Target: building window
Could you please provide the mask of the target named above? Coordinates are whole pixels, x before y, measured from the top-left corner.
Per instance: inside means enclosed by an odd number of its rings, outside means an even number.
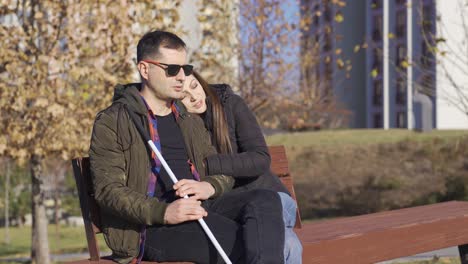
[[[396,124],[397,128],[405,128],[407,127],[406,122],[406,112],[397,112],[396,119]]]
[[[373,25],[372,40],[376,42],[381,40],[382,38],[382,16],[374,16],[373,19]]]
[[[404,10],[400,10],[402,11],[398,11],[396,17],[396,34],[397,38],[401,38],[405,36],[406,32],[406,11]]]
[[[382,73],[382,53],[380,49],[378,48],[373,48],[373,59],[372,68],[373,70],[376,69],[379,75],[380,74]]]
[[[383,85],[382,80],[375,80],[373,83],[373,105],[376,106],[381,106],[383,101]]]
[[[331,35],[330,34],[326,34],[324,38],[325,38],[325,42],[323,46],[323,51],[326,52],[330,51],[332,47],[331,39]]]
[[[404,78],[398,78],[397,80],[396,87],[396,104],[405,106],[404,105],[406,104],[406,100],[407,88],[406,86],[407,84]]]
[[[313,22],[316,27],[319,25],[320,14],[319,10],[319,6],[317,3],[314,7],[314,9]]]
[[[320,40],[320,36],[317,32],[314,37],[316,43],[318,43]]]
[[[429,50],[427,42],[424,39],[421,43],[421,53],[420,62],[421,64],[425,69],[428,65],[429,67]]]
[[[432,98],[433,96],[434,98],[434,80],[432,76],[427,74],[428,75],[424,75],[421,80],[421,87],[419,90],[423,93],[427,95]]]
[[[320,67],[316,66],[318,67],[315,67],[315,72],[317,83],[320,83],[321,72],[320,71]]]
[[[396,0],[396,4],[399,5],[405,4],[406,2],[406,0]]]
[[[333,72],[331,62],[326,62],[325,65],[325,80],[329,82],[330,81],[332,80],[332,76]]]
[[[422,13],[422,17],[423,31],[427,34],[431,33],[432,31],[433,19],[434,21],[433,6],[431,5],[424,5],[423,8]]]
[[[373,116],[373,127],[376,128],[382,128],[383,126],[382,114],[380,113],[375,113]]]
[[[400,67],[401,67],[403,62],[406,60],[407,50],[406,52],[406,47],[402,45],[397,45],[396,50],[396,65]]]
[[[371,7],[373,9],[380,9],[382,6],[382,0],[372,0]]]
[[[324,6],[324,18],[326,22],[330,22],[332,19],[330,4],[330,1],[329,0],[325,0],[323,4]]]
[[[435,19],[434,8],[431,4],[426,3],[422,9],[422,35],[423,33],[421,44],[421,54],[420,61],[423,69],[427,69],[434,61],[434,55],[431,51],[431,46],[435,46],[434,39],[434,28],[433,23]]]

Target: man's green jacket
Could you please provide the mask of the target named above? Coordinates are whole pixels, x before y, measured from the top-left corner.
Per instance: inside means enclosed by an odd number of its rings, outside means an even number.
[[[142,138],[128,115],[128,111],[134,111],[139,117],[145,128],[149,131],[147,116],[147,109],[139,93],[141,84],[116,85],[116,87],[112,105],[97,114],[93,129],[90,150],[91,174],[93,182],[95,199],[100,207],[103,233],[107,244],[111,249],[116,260],[122,263],[127,263],[138,255],[140,232],[144,225],[163,224],[165,211],[168,204],[146,196],[150,164],[149,153]],[[209,136],[200,117],[187,113],[184,109],[180,109],[180,116],[178,123],[183,135],[188,155],[200,174],[201,180],[211,183],[215,189],[215,197],[233,188],[234,181],[232,177],[220,175],[205,177],[205,170],[202,159],[214,151]]]

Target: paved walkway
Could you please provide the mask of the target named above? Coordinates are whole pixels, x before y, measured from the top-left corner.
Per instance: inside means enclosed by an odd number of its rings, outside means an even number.
[[[421,260],[429,260],[434,258],[434,256],[443,257],[459,257],[458,248],[456,247],[449,247],[451,248],[441,249],[439,250],[422,253],[412,256],[401,258],[396,259],[388,261],[379,262],[378,264],[382,264],[401,263],[410,261]]]

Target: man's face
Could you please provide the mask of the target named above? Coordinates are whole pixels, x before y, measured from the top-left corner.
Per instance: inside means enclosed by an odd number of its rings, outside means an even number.
[[[185,106],[188,112],[198,114],[202,114],[207,110],[206,101],[206,94],[203,89],[203,88],[197,79],[193,75],[187,76],[184,86],[184,91],[186,95],[182,102]]]
[[[186,77],[182,68],[175,76],[169,76],[166,69],[167,66],[161,65],[156,65],[141,61],[139,63],[139,68],[141,76],[145,79],[148,87],[154,94],[158,98],[163,100],[182,99],[184,96],[183,89],[183,85]],[[165,64],[175,64],[182,65],[186,63],[186,57],[187,57],[185,49],[177,50],[160,47],[158,56],[152,60]]]

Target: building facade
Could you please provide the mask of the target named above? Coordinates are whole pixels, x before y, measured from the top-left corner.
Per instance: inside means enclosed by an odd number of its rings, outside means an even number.
[[[436,69],[437,91],[436,105],[437,111],[437,127],[447,129],[468,129],[468,4],[466,0],[455,0],[447,1],[437,0],[437,39],[441,41],[438,46],[440,51],[437,61]]]
[[[366,7],[366,16],[369,21],[366,29],[369,46],[366,52],[366,68],[368,73],[366,85],[367,89],[367,118],[366,127],[373,128],[422,128],[422,126],[431,128],[435,127],[437,109],[435,105],[436,99],[435,58],[429,47],[433,46],[436,32],[435,27],[435,0],[398,0],[388,1],[387,11],[384,6],[385,1],[379,0],[368,0]],[[419,105],[424,108],[419,111]],[[427,111],[431,112],[427,117]]]
[[[346,5],[339,5],[329,0],[310,0],[301,2],[305,7],[302,16],[311,16],[311,28],[303,34],[305,39],[317,43],[322,47],[322,57],[330,56],[331,64],[323,58],[316,69],[316,77],[329,80],[327,84],[342,104],[353,113],[349,126],[355,128],[402,128],[427,130],[433,128],[468,128],[467,114],[463,113],[443,100],[446,91],[442,91],[440,63],[448,56],[441,57],[435,48],[440,37],[438,28],[443,18],[449,18],[453,12],[448,7],[464,0],[456,0],[447,5],[435,0],[381,0],[345,1]],[[338,69],[339,60],[350,60],[353,69],[349,72]],[[444,37],[448,43],[453,40],[447,33]],[[328,46],[332,51],[331,55],[327,54]],[[465,83],[462,76],[458,82]],[[453,113],[458,110],[459,116]]]

